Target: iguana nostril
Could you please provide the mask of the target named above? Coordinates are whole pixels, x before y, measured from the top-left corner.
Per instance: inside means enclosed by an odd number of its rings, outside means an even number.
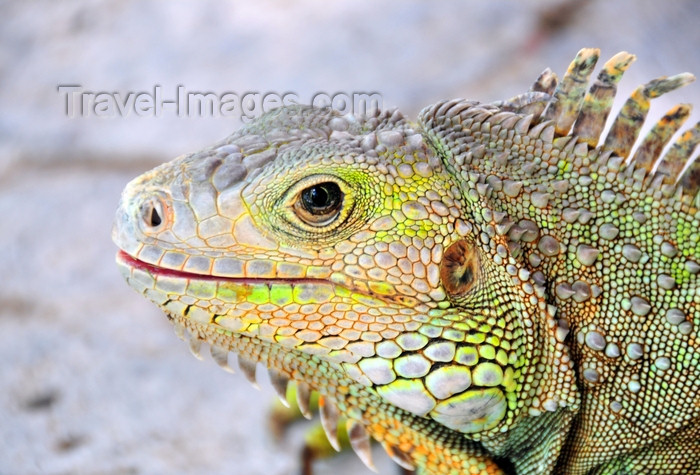
[[[150,220],[151,222],[151,226],[156,227],[160,225],[162,221],[160,216],[156,208],[151,209],[151,216]]]
[[[166,211],[166,205],[160,197],[155,196],[145,199],[140,208],[141,222],[145,231],[155,231],[160,229],[164,224],[167,218]]]

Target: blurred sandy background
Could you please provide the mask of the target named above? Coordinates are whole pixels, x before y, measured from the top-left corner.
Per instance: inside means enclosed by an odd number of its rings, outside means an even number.
[[[423,106],[444,98],[465,97],[487,101],[510,97],[525,90],[546,65],[561,73],[581,46],[599,46],[605,58],[623,49],[639,55],[621,87],[627,92],[653,77],[685,71],[700,73],[700,3],[695,0],[665,2],[640,1],[526,2],[506,1],[447,3],[345,1],[327,2],[265,0],[246,3],[159,1],[0,1],[0,474],[297,474],[303,428],[275,443],[265,428],[268,408],[274,397],[264,375],[261,394],[254,391],[240,374],[229,376],[210,361],[195,361],[158,310],[126,286],[113,264],[115,249],[110,240],[111,223],[121,188],[130,178],[163,161],[210,144],[240,126],[236,118],[180,117],[166,111],[159,117],[66,117],[59,84],[80,84],[85,90],[122,92],[151,90],[158,83],[168,92],[180,84],[190,90],[295,92],[303,99],[316,92],[375,91],[382,93],[385,106],[396,106],[413,118]],[[352,454],[317,464],[316,474],[358,474],[369,473]],[[656,117],[678,102],[700,103],[700,86],[696,83],[657,102]],[[398,470],[379,450],[374,454],[382,474],[395,474]]]

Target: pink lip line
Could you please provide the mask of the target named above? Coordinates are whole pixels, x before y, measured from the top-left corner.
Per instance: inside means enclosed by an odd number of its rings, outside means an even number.
[[[199,274],[190,272],[174,270],[156,266],[137,259],[121,250],[117,254],[117,260],[125,264],[129,267],[145,271],[153,275],[172,277],[180,279],[197,280],[214,281],[219,282],[223,281],[241,284],[245,284],[284,283],[294,284],[307,283],[312,283],[317,284],[322,283],[334,285],[324,280],[305,278],[252,278],[248,277],[238,278],[212,275],[210,274]]]

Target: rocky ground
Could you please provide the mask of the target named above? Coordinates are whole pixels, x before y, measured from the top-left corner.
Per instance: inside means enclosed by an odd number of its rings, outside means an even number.
[[[239,375],[226,374],[210,361],[200,362],[191,357],[158,310],[127,287],[116,270],[109,230],[121,189],[129,179],[156,164],[220,139],[240,125],[240,115],[179,117],[171,108],[156,116],[117,113],[67,117],[60,85],[79,85],[83,91],[125,94],[161,87],[171,97],[179,84],[190,91],[295,93],[302,101],[318,92],[380,92],[385,106],[398,106],[413,118],[423,106],[444,98],[467,97],[486,101],[509,97],[525,90],[545,65],[562,72],[581,46],[600,46],[606,58],[623,49],[639,56],[623,85],[625,92],[653,77],[685,71],[700,73],[700,4],[692,0],[661,3],[649,1],[588,1],[423,3],[415,2],[289,2],[268,0],[242,5],[237,3],[121,0],[107,1],[26,2],[8,0],[0,4],[0,337],[0,474],[296,474],[303,429],[276,443],[266,429],[267,410],[275,396],[263,377],[261,396]],[[369,474],[355,457],[350,454],[317,464],[316,474]],[[700,103],[700,86],[695,84],[658,102],[657,117],[676,102]],[[398,473],[386,456],[376,451],[380,473]]]

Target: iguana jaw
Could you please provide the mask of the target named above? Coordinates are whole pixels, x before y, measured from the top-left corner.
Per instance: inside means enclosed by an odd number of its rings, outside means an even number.
[[[391,457],[400,465],[410,470],[418,466],[453,464],[458,470],[461,457],[469,456],[475,464],[484,465],[489,473],[501,473],[500,468],[486,457],[482,447],[478,443],[465,439],[463,435],[429,419],[419,417],[390,404],[371,387],[363,385],[352,379],[340,365],[306,351],[288,347],[268,337],[263,337],[255,330],[249,332],[229,331],[213,322],[201,321],[201,314],[192,310],[176,311],[167,295],[154,290],[155,282],[161,277],[191,282],[229,283],[240,286],[260,284],[268,285],[273,280],[256,278],[230,278],[192,273],[163,268],[144,262],[120,250],[116,257],[117,264],[130,285],[162,308],[173,325],[177,336],[187,341],[194,356],[201,359],[200,350],[202,343],[208,344],[214,360],[225,369],[231,371],[228,365],[229,351],[237,355],[239,365],[248,380],[256,386],[255,363],[261,363],[268,368],[272,385],[282,399],[286,393],[287,384],[294,382],[297,386],[297,401],[303,413],[308,411],[308,395],[311,390],[319,392],[323,401],[320,408],[321,420],[331,445],[338,448],[337,431],[340,416],[345,418],[351,445],[363,463],[374,470],[371,458],[369,436],[379,441]],[[324,283],[313,279],[274,279],[278,283]],[[149,288],[148,279],[154,284]]]
[[[341,369],[324,359],[257,338],[235,333],[222,334],[211,326],[198,324],[182,316],[168,315],[177,333],[187,337],[191,348],[198,352],[201,342],[208,343],[213,357],[220,364],[214,351],[229,351],[237,355],[239,366],[255,387],[255,365],[260,362],[267,368],[274,388],[282,398],[284,388],[290,381],[297,385],[297,401],[303,413],[309,404],[299,397],[311,390],[320,393],[319,408],[321,423],[332,446],[339,448],[337,432],[340,417],[344,418],[351,446],[363,463],[375,472],[370,449],[370,437],[380,443],[391,458],[402,467],[412,471],[419,467],[428,467],[432,473],[447,467],[455,472],[461,470],[465,459],[470,466],[479,466],[484,474],[504,475],[501,468],[487,456],[482,446],[430,419],[419,417],[390,404],[373,390],[354,381]]]

